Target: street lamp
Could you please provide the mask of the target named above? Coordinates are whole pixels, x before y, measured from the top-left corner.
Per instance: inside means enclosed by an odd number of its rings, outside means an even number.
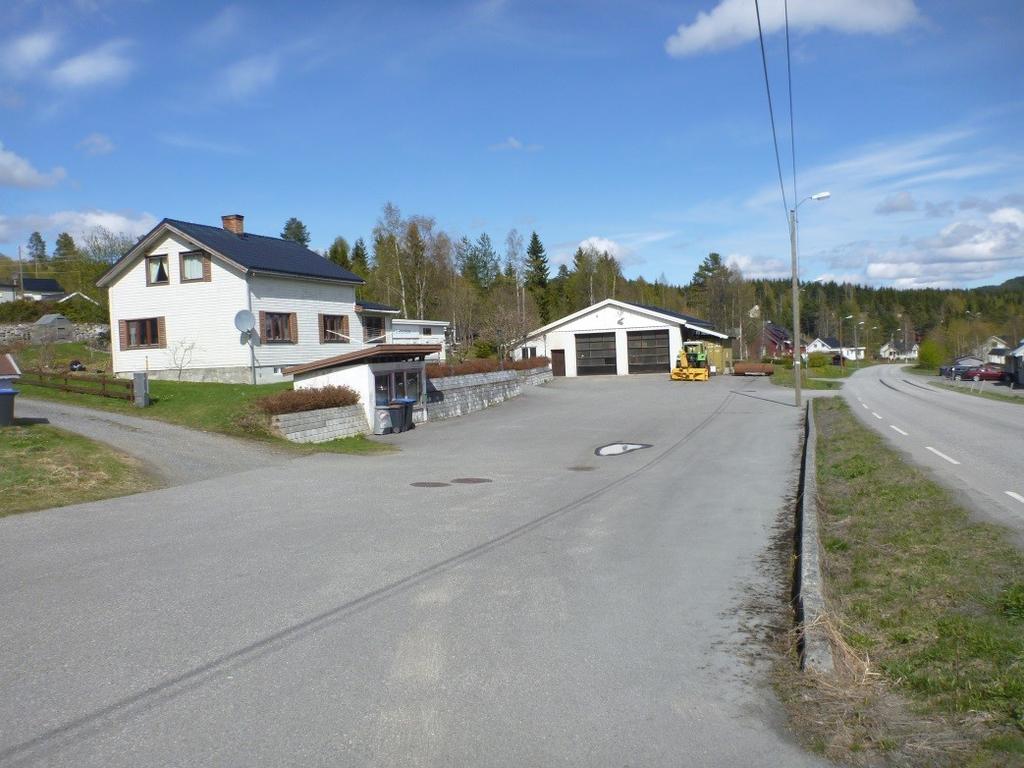
[[[854,316],[852,314],[844,317],[840,320],[839,329],[840,351],[840,366],[845,368],[845,359],[846,361],[842,338],[844,322],[847,320],[851,320]]]
[[[794,374],[795,404],[799,408],[801,404],[801,343],[799,297],[799,277],[797,247],[797,208],[809,200],[821,201],[827,199],[831,196],[831,192],[826,191],[811,195],[796,203],[789,213],[792,272],[793,333],[793,352]]]

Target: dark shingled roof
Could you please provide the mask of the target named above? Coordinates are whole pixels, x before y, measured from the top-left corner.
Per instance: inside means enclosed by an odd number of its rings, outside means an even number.
[[[385,304],[368,301],[359,300],[356,302],[357,310],[361,309],[364,310],[382,312],[399,312],[399,309]]]
[[[294,241],[246,233],[237,235],[220,227],[199,224],[164,218],[161,224],[166,223],[227,258],[250,270],[358,283],[365,283],[363,279]]]
[[[624,301],[623,303],[639,308],[657,312],[666,315],[680,319],[691,325],[693,325],[711,328],[711,323],[707,321],[681,313],[656,306]]]
[[[837,349],[841,346],[839,340],[835,337],[825,337],[820,340],[825,343],[829,348],[833,349]]]
[[[65,292],[56,279],[50,278],[31,278],[27,277],[23,279],[23,290],[28,292],[51,293],[63,293]]]

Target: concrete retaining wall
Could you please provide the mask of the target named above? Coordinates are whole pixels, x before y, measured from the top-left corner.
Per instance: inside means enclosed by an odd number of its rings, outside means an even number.
[[[427,380],[427,421],[433,421],[456,417],[486,408],[522,394],[521,383],[516,371],[502,371],[489,373],[454,376]]]
[[[273,416],[271,420],[275,430],[288,440],[299,443],[318,443],[370,432],[363,407],[359,405],[315,410]]]
[[[807,405],[804,447],[801,470],[802,487],[797,518],[798,530],[798,587],[796,597],[798,619],[801,625],[802,639],[802,664],[804,669],[831,675],[834,671],[834,662],[828,629],[825,624],[827,613],[823,590],[817,504],[816,445],[816,432],[812,400]]]

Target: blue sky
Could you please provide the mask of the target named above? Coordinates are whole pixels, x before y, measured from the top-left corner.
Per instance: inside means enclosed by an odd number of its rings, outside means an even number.
[[[320,249],[338,235],[367,238],[386,200],[408,213],[431,215],[449,232],[503,242],[508,229],[537,230],[556,265],[587,239],[615,251],[629,275],[686,282],[707,252],[717,250],[750,275],[788,275],[789,240],[772,147],[753,0],[678,2],[522,2],[503,0],[455,3],[209,3],[84,0],[67,3],[13,0],[0,13],[0,252],[13,256],[31,231],[81,233],[96,224],[140,234],[163,216],[215,224],[222,213],[243,213],[248,231],[275,235],[290,215],[303,219]],[[1018,1],[790,0],[798,197],[829,189],[833,198],[800,207],[802,276],[901,286],[970,286],[1024,274],[1024,20]],[[787,189],[792,196],[781,0],[761,0]]]

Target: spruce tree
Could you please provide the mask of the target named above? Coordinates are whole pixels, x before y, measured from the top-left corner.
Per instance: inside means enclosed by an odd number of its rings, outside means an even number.
[[[297,217],[290,217],[287,221],[280,235],[282,239],[290,240],[298,243],[307,248],[311,239],[307,228]]]
[[[45,264],[47,259],[46,248],[46,244],[41,235],[38,231],[34,231],[30,236],[27,248],[28,254],[37,267],[41,264]]]
[[[350,257],[351,270],[357,275],[365,279],[370,272],[368,254],[363,238],[358,238],[355,242],[352,249]]]
[[[532,232],[527,251],[525,284],[536,304],[542,324],[547,324],[551,318],[551,301],[548,293],[549,271],[548,261],[545,250],[536,232]]]

